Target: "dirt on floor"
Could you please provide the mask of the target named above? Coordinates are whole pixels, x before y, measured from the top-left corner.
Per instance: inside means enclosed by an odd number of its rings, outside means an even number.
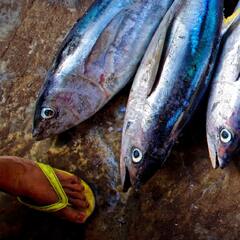
[[[65,240],[82,239],[93,240],[104,239],[179,240],[219,240],[238,240],[240,236],[240,167],[237,159],[231,163],[229,167],[223,170],[213,170],[208,155],[205,134],[205,116],[206,100],[202,105],[178,142],[165,166],[138,192],[131,190],[125,194],[121,190],[119,172],[119,163],[121,132],[125,108],[129,91],[129,86],[122,91],[105,107],[91,119],[57,137],[37,142],[32,139],[31,133],[33,112],[37,95],[53,57],[65,35],[74,23],[84,12],[92,1],[0,0],[0,155],[15,155],[50,164],[55,167],[70,171],[82,177],[92,184],[96,195],[97,208],[93,217],[83,226],[71,224],[42,213],[35,212],[22,206],[12,197],[3,193],[0,194],[0,239],[61,239]]]

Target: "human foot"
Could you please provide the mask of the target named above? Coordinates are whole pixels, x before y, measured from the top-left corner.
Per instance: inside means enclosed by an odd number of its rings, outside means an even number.
[[[0,157],[0,189],[13,195],[18,196],[27,200],[36,205],[43,206],[56,203],[58,201],[58,197],[56,193],[46,177],[42,171],[35,162],[15,157]],[[60,217],[75,223],[82,223],[86,218],[84,210],[86,210],[89,206],[84,193],[84,186],[80,183],[80,179],[74,175],[70,175],[62,171],[58,170],[54,170],[56,175],[64,190],[68,198],[68,201],[71,206],[72,207],[68,206],[63,209],[56,212],[55,214]]]

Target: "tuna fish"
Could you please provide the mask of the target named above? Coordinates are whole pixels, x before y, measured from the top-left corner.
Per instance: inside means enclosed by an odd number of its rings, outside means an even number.
[[[33,135],[39,140],[62,132],[72,127],[77,125],[90,117],[100,109],[118,92],[125,86],[134,75],[141,60],[151,40],[153,35],[166,12],[174,0],[164,0],[160,1],[156,0],[122,0],[108,1],[104,0],[96,3],[80,21],[75,25],[66,38],[46,78],[45,83],[40,93],[36,106],[33,129]]]
[[[238,152],[240,144],[240,100],[240,5],[231,18],[228,18],[225,24],[227,29],[222,38],[221,45],[219,53],[210,94],[207,115],[207,137],[209,152],[212,164],[214,168],[220,167],[223,168],[227,165],[232,157]]]
[[[147,51],[136,75],[129,98],[124,123],[122,138],[121,160],[120,158],[122,184],[126,190],[131,184],[137,188],[144,183],[160,168],[167,158],[172,148],[183,128],[187,123],[196,107],[200,101],[208,85],[212,68],[211,62],[216,58],[216,50],[219,44],[220,32],[223,16],[223,1],[215,0],[183,0],[172,19],[170,17],[164,25],[160,26]]]

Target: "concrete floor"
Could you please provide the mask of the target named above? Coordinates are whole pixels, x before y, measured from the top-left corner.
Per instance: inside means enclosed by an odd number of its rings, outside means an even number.
[[[205,112],[206,102],[204,102],[190,125],[186,129],[183,137],[179,141],[165,166],[137,193],[131,190],[127,193],[121,193],[119,174],[119,159],[121,130],[129,88],[127,87],[111,101],[108,105],[92,118],[79,126],[57,137],[38,142],[34,141],[31,137],[32,120],[34,105],[39,89],[42,84],[47,70],[58,47],[66,33],[74,23],[83,13],[92,1],[73,1],[21,0],[0,0],[0,155],[15,155],[48,163],[56,167],[70,171],[86,179],[93,184],[97,200],[97,208],[95,214],[86,225],[82,226],[67,223],[47,215],[30,210],[22,206],[13,198],[5,194],[0,194],[0,239],[79,239],[95,240],[104,239],[179,240],[219,240],[231,240],[240,238],[240,176],[238,158],[225,170],[212,170],[208,156],[205,135]]]

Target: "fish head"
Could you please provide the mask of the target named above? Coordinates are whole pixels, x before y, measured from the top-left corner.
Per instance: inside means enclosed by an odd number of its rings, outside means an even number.
[[[140,181],[139,177],[139,173],[143,164],[144,154],[144,148],[141,140],[140,137],[141,136],[140,131],[135,131],[133,124],[135,124],[133,122],[129,121],[128,121],[126,126],[124,126],[123,131],[126,131],[123,133],[122,140],[121,151],[120,166],[121,178],[122,184],[124,191],[127,190],[132,185],[136,187]]]
[[[237,113],[233,111],[230,116],[227,115],[228,111],[232,108],[230,108],[224,112],[222,109],[226,109],[224,108],[221,109],[221,114],[215,115],[215,117],[211,116],[207,118],[207,138],[209,153],[213,168],[218,168],[218,167],[222,168],[222,169],[228,165],[232,157],[238,152],[240,144],[240,121]]]
[[[155,156],[159,156],[159,149],[155,146],[157,146],[154,135],[150,129],[147,130],[141,127],[143,125],[138,121],[127,121],[123,129],[122,142],[120,164],[120,168],[122,185],[124,191],[127,191],[130,186],[132,186],[136,189],[138,189],[145,183],[149,180],[159,168],[159,159]]]
[[[71,78],[70,75],[70,79],[64,80],[69,84],[60,86],[49,85],[47,81],[40,94],[38,99],[36,103],[35,111],[33,123],[33,137],[37,140],[45,139],[45,138],[59,134],[77,125],[87,119],[91,116],[98,110],[101,105],[102,97],[103,97],[101,89],[96,85],[90,81],[88,81],[84,78],[78,77],[76,82],[76,76]]]
[[[76,122],[78,122],[80,117],[77,111],[75,113],[74,110],[75,103],[74,101],[77,97],[74,92],[63,92],[65,91],[58,92],[58,91],[44,97],[43,96],[38,99],[36,108],[34,116],[33,129],[33,136],[36,140],[40,140],[60,133],[74,126]]]

